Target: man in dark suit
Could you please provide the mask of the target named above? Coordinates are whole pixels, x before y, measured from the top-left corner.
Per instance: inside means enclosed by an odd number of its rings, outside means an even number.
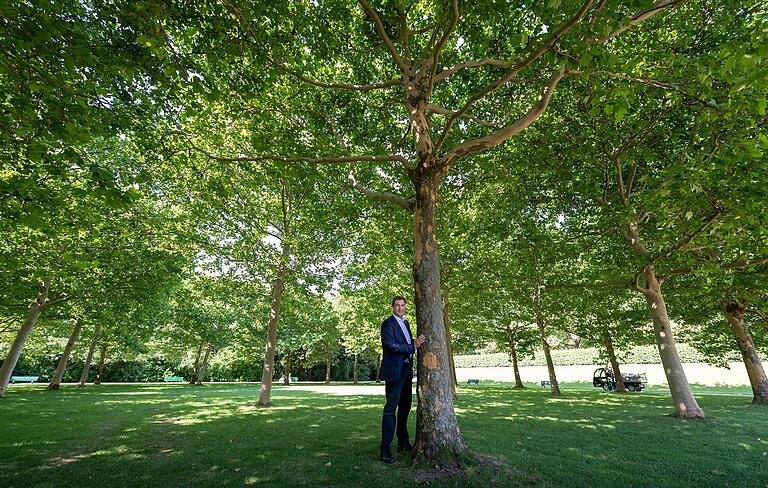
[[[392,299],[392,308],[393,314],[382,323],[381,334],[383,353],[380,376],[385,382],[386,401],[383,412],[382,421],[382,437],[380,449],[380,458],[383,462],[391,463],[395,461],[390,450],[391,442],[396,432],[398,439],[398,452],[412,450],[407,429],[407,422],[412,400],[413,355],[423,343],[425,339],[422,334],[413,341],[411,334],[408,321],[404,319],[405,305],[405,299],[401,296],[397,296]],[[397,408],[397,417],[394,415]]]

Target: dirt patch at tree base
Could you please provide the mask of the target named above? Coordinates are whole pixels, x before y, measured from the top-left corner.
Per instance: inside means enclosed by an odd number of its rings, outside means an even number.
[[[546,486],[540,479],[528,475],[524,475],[508,466],[501,460],[492,456],[473,454],[471,463],[460,466],[439,466],[429,467],[422,463],[418,463],[418,466],[404,466],[401,470],[406,477],[419,484],[429,485],[430,483],[450,480],[461,481],[462,485],[473,486],[496,486],[515,487]]]

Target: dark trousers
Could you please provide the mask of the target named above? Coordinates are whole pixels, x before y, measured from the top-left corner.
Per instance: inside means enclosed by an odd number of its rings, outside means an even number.
[[[399,445],[406,444],[409,440],[407,425],[408,417],[412,401],[412,384],[413,372],[410,362],[405,365],[399,381],[385,381],[385,388],[386,400],[383,412],[382,421],[382,430],[381,453],[389,452],[391,442],[396,432]],[[397,408],[397,417],[394,415]]]

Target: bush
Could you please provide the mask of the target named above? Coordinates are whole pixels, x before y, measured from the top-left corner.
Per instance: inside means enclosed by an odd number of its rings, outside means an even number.
[[[554,364],[558,366],[581,365],[593,365],[605,363],[600,357],[598,348],[581,348],[579,349],[566,349],[552,350],[551,354]],[[492,354],[454,356],[456,367],[512,367],[511,361],[507,353],[496,353]],[[656,346],[636,346],[626,352],[617,353],[620,362],[626,364],[660,364],[660,357]],[[706,356],[687,344],[678,344],[677,348],[681,361],[685,363],[699,363],[706,362]],[[519,366],[542,366],[546,365],[543,352],[539,350],[534,357],[519,360]],[[736,353],[727,357],[728,361],[738,361],[739,357]]]

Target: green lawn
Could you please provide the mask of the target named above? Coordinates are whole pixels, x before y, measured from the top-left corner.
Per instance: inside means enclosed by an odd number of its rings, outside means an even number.
[[[52,393],[39,387],[12,387],[4,400],[0,400],[0,486],[221,486],[415,486],[414,473],[406,464],[384,465],[377,461],[383,395],[340,396],[280,387],[273,389],[274,407],[257,409],[258,385],[223,384],[202,386],[172,385],[70,387]],[[768,407],[751,406],[749,397],[717,395],[722,388],[698,397],[708,419],[692,422],[670,418],[671,400],[666,394],[653,392],[619,395],[565,384],[563,398],[551,400],[546,389],[513,390],[503,383],[460,389],[457,410],[465,440],[476,452],[497,458],[503,465],[470,470],[463,478],[429,482],[428,486],[473,486],[768,487]]]

